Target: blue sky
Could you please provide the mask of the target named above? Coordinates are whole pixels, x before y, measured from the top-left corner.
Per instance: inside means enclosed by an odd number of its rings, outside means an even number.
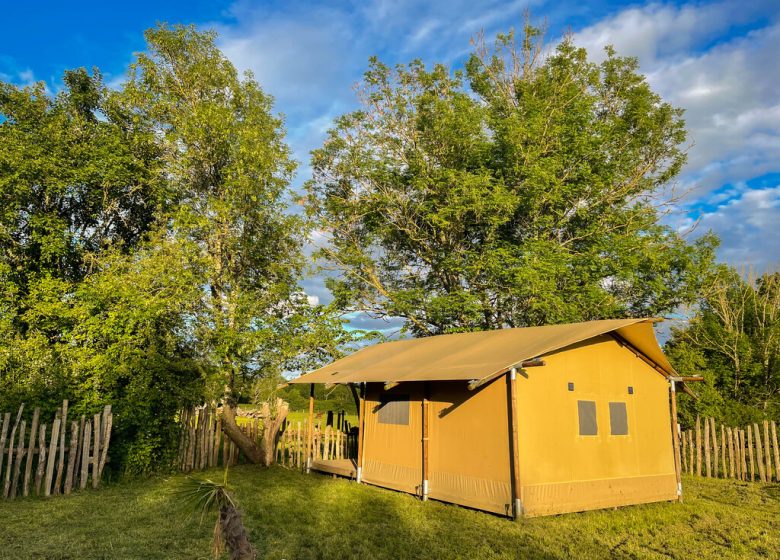
[[[0,36],[0,79],[21,84],[44,79],[52,91],[57,91],[64,68],[98,66],[111,83],[119,83],[134,52],[144,48],[142,32],[159,21],[193,23],[219,31],[221,48],[239,68],[252,70],[264,88],[276,98],[276,109],[285,115],[289,141],[302,165],[297,183],[307,178],[308,151],[319,144],[334,117],[354,107],[352,87],[364,71],[368,57],[375,54],[389,64],[418,58],[460,66],[469,52],[469,39],[482,28],[488,36],[520,24],[524,10],[530,9],[535,19],[546,20],[551,44],[569,29],[597,60],[604,44],[613,44],[620,54],[637,56],[650,84],[667,100],[685,109],[690,136],[689,162],[675,187],[688,194],[674,205],[666,221],[685,232],[695,225],[692,236],[711,228],[723,238],[720,258],[736,265],[764,269],[780,263],[780,1],[762,1],[628,4],[608,1],[501,1],[431,0],[424,2],[372,0],[323,3],[293,0],[282,2],[193,0],[168,2],[141,0],[109,7],[104,2],[38,2],[29,8],[20,3],[6,3],[1,13],[3,32]],[[319,278],[307,279],[306,290],[322,299],[328,298]]]

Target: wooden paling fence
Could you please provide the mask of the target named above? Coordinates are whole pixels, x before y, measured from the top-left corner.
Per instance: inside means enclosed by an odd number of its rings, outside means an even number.
[[[718,425],[713,418],[702,418],[697,417],[695,427],[688,430],[678,430],[680,441],[680,450],[682,471],[689,474],[708,477],[731,478],[745,481],[780,482],[780,448],[778,444],[777,427],[775,421],[750,424],[744,428]]]
[[[318,421],[314,423],[314,430],[312,436],[312,460],[332,460],[357,458],[357,430],[349,426],[348,422],[322,426],[322,422]],[[306,449],[308,438],[308,422],[304,423],[299,421],[293,425],[289,423],[283,434],[277,447],[277,463],[286,467],[304,469],[307,456]]]
[[[108,453],[113,419],[110,405],[105,406],[102,414],[95,414],[93,418],[81,416],[79,421],[71,420],[69,439],[67,435],[68,403],[66,399],[55,415],[49,431],[47,424],[40,423],[40,409],[35,407],[29,426],[23,417],[25,405],[20,406],[12,423],[12,413],[4,413],[0,430],[0,475],[2,479],[2,498],[13,499],[18,496],[70,494],[73,489],[84,489],[89,484],[98,489],[105,465],[109,461]]]
[[[226,465],[230,466],[246,462],[245,458],[237,446],[222,433],[222,418],[212,407],[194,407],[181,412],[179,418],[181,426],[179,448],[175,467],[182,472],[187,472]],[[341,412],[334,418],[329,415],[324,427],[321,421],[315,421],[312,437],[314,459],[333,459],[352,458],[357,456],[357,433],[347,422],[345,414]],[[306,447],[308,440],[308,422],[294,422],[286,421],[276,448],[276,460],[278,464],[291,468],[304,468],[306,460]],[[259,444],[262,433],[262,422],[255,418],[246,418],[238,422],[240,429],[255,442]]]

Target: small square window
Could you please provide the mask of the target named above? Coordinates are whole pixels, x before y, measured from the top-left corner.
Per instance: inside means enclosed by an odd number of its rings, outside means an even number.
[[[628,386],[628,394],[632,395],[633,393],[634,395],[634,390],[633,386]]]
[[[610,422],[611,435],[628,435],[627,415],[626,402],[609,402]]]
[[[587,401],[579,400],[577,402],[578,406],[579,428],[579,435],[589,436],[590,435],[597,435],[598,431],[596,413],[596,405],[595,401]]]
[[[572,382],[568,382],[568,391],[574,391],[574,383]]]
[[[382,424],[409,425],[409,397],[406,395],[399,395],[390,397],[383,397],[380,402],[378,413],[378,422]]]

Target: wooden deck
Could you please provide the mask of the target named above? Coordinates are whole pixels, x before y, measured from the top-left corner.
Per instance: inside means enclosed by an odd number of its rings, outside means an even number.
[[[355,459],[338,459],[336,460],[313,460],[311,468],[315,471],[332,474],[349,478],[356,478],[357,468]]]

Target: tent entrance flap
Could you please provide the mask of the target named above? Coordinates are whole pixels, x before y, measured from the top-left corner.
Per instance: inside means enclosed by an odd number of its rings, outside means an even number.
[[[422,494],[422,408],[423,388],[421,383],[410,383],[385,391],[381,383],[369,383],[366,387],[363,427],[365,433],[363,437],[361,480],[367,483],[415,494]]]

